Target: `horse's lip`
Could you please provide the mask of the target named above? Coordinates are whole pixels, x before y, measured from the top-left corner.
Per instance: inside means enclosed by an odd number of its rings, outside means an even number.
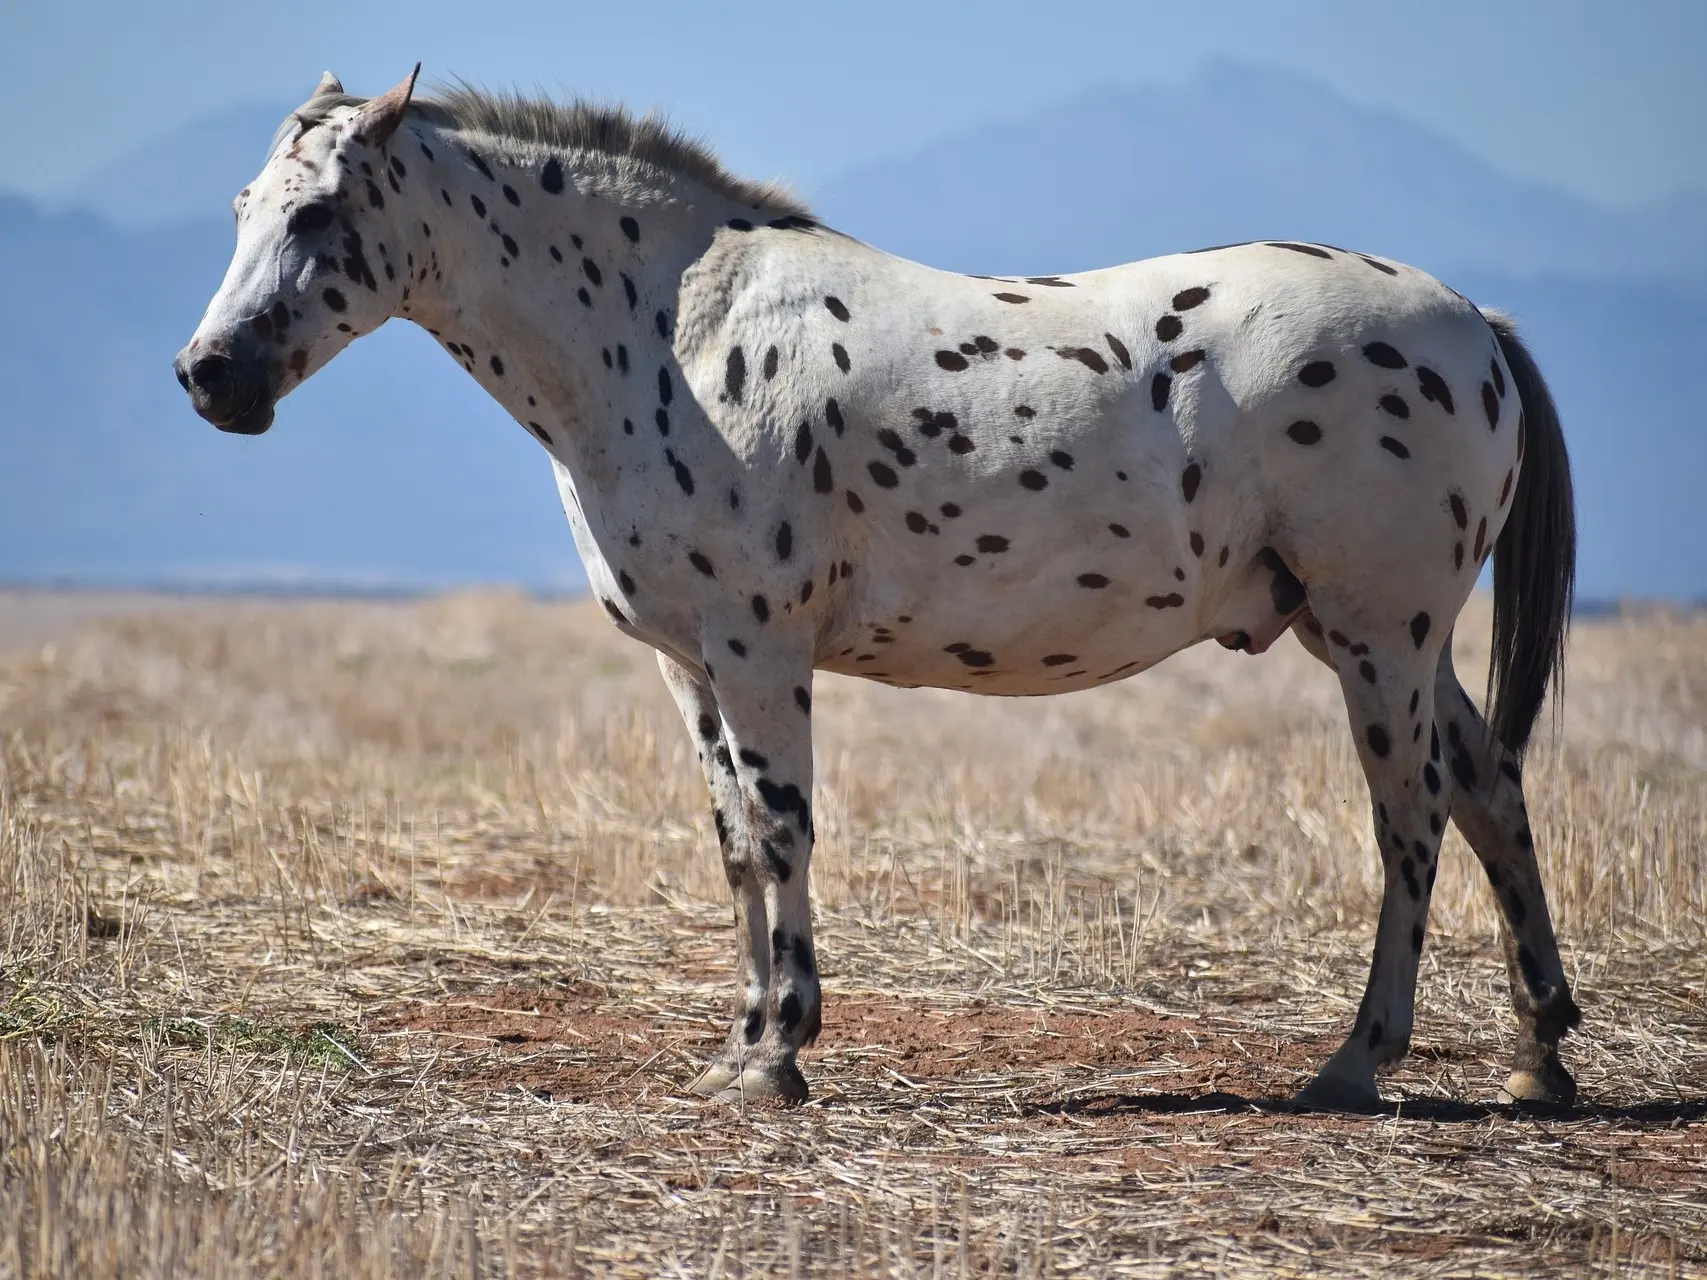
[[[225,421],[213,421],[213,426],[226,433],[254,436],[265,433],[271,427],[274,417],[274,409],[271,403],[257,401],[247,409]]]
[[[271,427],[274,417],[274,406],[272,397],[263,390],[257,390],[254,396],[243,409],[221,420],[204,413],[204,417],[218,429],[227,433],[253,436],[265,433]]]

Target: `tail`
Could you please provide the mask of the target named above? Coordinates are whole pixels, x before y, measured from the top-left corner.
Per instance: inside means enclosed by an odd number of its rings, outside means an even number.
[[[1496,738],[1519,759],[1525,751],[1550,684],[1562,697],[1564,651],[1575,587],[1576,530],[1570,465],[1556,407],[1539,369],[1508,316],[1490,309],[1481,312],[1494,333],[1513,377],[1526,427],[1526,443],[1510,511],[1494,549],[1494,605],[1492,655],[1488,685],[1489,722]]]

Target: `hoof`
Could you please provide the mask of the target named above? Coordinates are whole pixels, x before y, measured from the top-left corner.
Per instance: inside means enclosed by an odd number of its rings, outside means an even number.
[[[1324,1071],[1294,1097],[1294,1105],[1307,1110],[1368,1114],[1378,1111],[1381,1106],[1380,1096],[1373,1084],[1363,1084],[1340,1077],[1327,1075]]]
[[[1562,1066],[1554,1061],[1538,1070],[1518,1069],[1510,1074],[1499,1096],[1500,1101],[1507,1104],[1528,1103],[1564,1108],[1573,1106],[1577,1091],[1576,1082]]]
[[[704,1097],[716,1097],[741,1074],[740,1068],[718,1060],[711,1063],[689,1086],[689,1092]]]
[[[715,1062],[690,1085],[691,1092],[717,1102],[739,1104],[768,1101],[799,1105],[809,1098],[809,1090],[806,1080],[796,1065],[791,1062],[780,1067],[768,1068],[753,1064],[740,1069],[721,1062]]]

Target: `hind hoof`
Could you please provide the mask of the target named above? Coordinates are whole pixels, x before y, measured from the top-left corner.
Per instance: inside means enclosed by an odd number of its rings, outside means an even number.
[[[1577,1093],[1576,1082],[1562,1066],[1555,1062],[1543,1066],[1540,1070],[1520,1069],[1512,1071],[1499,1095],[1500,1102],[1509,1104],[1526,1103],[1565,1108],[1573,1106]]]
[[[1378,1092],[1372,1083],[1367,1084],[1328,1074],[1320,1074],[1293,1098],[1294,1105],[1305,1110],[1367,1114],[1377,1112],[1381,1107],[1381,1100]]]

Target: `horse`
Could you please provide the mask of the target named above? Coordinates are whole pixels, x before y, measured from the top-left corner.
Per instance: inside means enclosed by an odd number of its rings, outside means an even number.
[[[1495,890],[1518,1035],[1504,1098],[1569,1105],[1577,1088],[1557,1049],[1580,1016],[1560,961],[1523,796],[1521,763],[1545,696],[1560,680],[1576,569],[1572,481],[1559,416],[1540,372],[1510,320],[1401,262],[1327,245],[1267,240],[1165,256],[1073,275],[968,277],[901,260],[827,227],[782,187],[743,180],[658,117],[459,87],[418,101],[408,79],[374,99],[350,95],[330,73],[279,129],[260,175],[236,196],[236,253],[175,371],[198,414],[225,432],[265,432],[280,401],[357,338],[396,316],[421,325],[547,452],[591,591],[617,629],[650,647],[698,749],[733,904],[738,991],[727,1039],[691,1087],[711,1099],[806,1099],[797,1053],[821,1030],[821,990],[810,915],[813,671],[996,695],[1047,695],[1120,681],[1201,640],[1260,655],[1288,631],[1337,676],[1368,790],[1385,884],[1366,989],[1346,1039],[1296,1097],[1300,1107],[1365,1111],[1380,1104],[1375,1071],[1407,1053],[1429,902],[1446,822],[1458,824]],[[1493,558],[1493,653],[1486,718],[1455,676],[1449,639],[1488,558]]]

